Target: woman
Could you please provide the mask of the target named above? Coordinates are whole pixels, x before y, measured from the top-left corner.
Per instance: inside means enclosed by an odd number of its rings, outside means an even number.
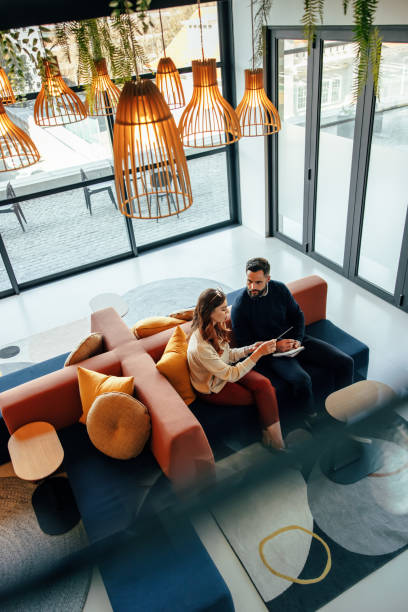
[[[201,397],[207,402],[223,405],[248,405],[256,403],[263,428],[263,444],[278,450],[284,450],[284,445],[280,425],[275,391],[268,379],[252,369],[262,356],[275,352],[276,348],[276,340],[256,343],[250,346],[239,348],[229,348],[229,333],[225,324],[228,314],[226,295],[219,289],[207,289],[200,294],[194,313],[187,355],[192,385]],[[245,357],[244,361],[238,361]]]

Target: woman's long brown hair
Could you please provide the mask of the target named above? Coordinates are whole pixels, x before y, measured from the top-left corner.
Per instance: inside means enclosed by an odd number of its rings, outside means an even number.
[[[214,289],[210,288],[203,291],[199,297],[195,309],[191,327],[191,333],[197,329],[199,330],[203,339],[211,344],[218,354],[222,354],[220,343],[229,341],[229,332],[224,323],[218,323],[214,324],[211,319],[212,312],[226,300],[225,294],[219,289]]]

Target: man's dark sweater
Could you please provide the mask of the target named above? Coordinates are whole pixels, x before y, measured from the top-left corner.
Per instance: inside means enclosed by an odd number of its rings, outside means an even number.
[[[304,334],[304,315],[285,284],[271,280],[268,283],[268,293],[261,297],[251,298],[245,288],[236,298],[231,311],[231,319],[235,338],[237,346],[245,346],[261,340],[269,340],[277,337],[289,327],[294,326],[283,338],[298,340],[302,342]]]

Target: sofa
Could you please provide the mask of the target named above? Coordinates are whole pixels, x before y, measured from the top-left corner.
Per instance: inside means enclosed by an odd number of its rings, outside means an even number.
[[[113,309],[109,308],[91,314],[91,331],[103,333],[104,352],[75,365],[61,368],[65,355],[0,378],[0,408],[4,421],[0,426],[1,462],[8,460],[6,448],[8,435],[28,422],[44,420],[54,424],[64,448],[64,464],[89,540],[93,544],[131,532],[140,514],[157,505],[151,494],[157,483],[157,474],[163,473],[166,500],[197,482],[211,483],[215,475],[215,453],[228,446],[230,450],[251,442],[259,433],[255,407],[210,406],[197,399],[189,408],[170,384],[155,367],[172,333],[172,329],[138,340]],[[234,609],[229,590],[189,522],[185,520],[180,529],[180,536],[175,541],[152,511],[152,539],[150,548],[156,553],[148,560],[141,552],[138,542],[118,550],[100,563],[99,567],[114,610],[197,610],[226,611]],[[134,459],[122,462],[103,455],[91,444],[84,425],[77,422],[82,411],[77,379],[77,365],[103,373],[134,377],[135,396],[144,403],[150,414],[152,429],[150,448]],[[367,377],[368,348],[326,319],[327,283],[316,275],[287,284],[304,313],[307,333],[331,342],[354,358],[356,381]],[[312,372],[313,382],[321,383],[321,392],[326,393],[324,372]],[[227,297],[230,304],[234,297],[234,292]],[[172,483],[171,491],[166,489],[166,483]],[[187,332],[190,325],[188,321],[183,326]],[[278,407],[283,413],[284,404]]]

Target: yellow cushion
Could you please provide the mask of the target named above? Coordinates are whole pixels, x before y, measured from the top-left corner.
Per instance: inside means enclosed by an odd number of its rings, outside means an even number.
[[[95,447],[106,455],[118,459],[129,459],[140,454],[148,440],[151,430],[150,417],[146,408],[142,403],[131,396],[120,392],[111,392],[98,396],[93,403],[89,411],[86,423],[88,434]]]
[[[96,397],[104,393],[116,391],[132,395],[134,387],[134,377],[120,377],[112,376],[89,370],[79,366],[78,369],[78,381],[83,413],[79,420],[85,425],[88,413]]]
[[[191,321],[193,318],[195,310],[195,308],[189,308],[191,309],[187,309],[173,313],[172,313],[167,316],[183,320],[184,321]]]
[[[168,342],[163,354],[156,366],[159,371],[165,376],[183,399],[187,405],[191,404],[194,400],[196,396],[191,385],[187,359],[187,350],[188,344],[186,336],[183,330],[177,326]]]
[[[141,320],[136,323],[131,329],[131,330],[137,338],[144,338],[155,334],[160,332],[171,328],[184,322],[184,321],[176,318],[163,316],[157,316],[155,317],[149,317]]]
[[[80,343],[68,356],[64,364],[66,366],[72,365],[89,358],[93,356],[102,352],[103,346],[103,338],[102,334],[98,333],[92,333],[84,339]]]

